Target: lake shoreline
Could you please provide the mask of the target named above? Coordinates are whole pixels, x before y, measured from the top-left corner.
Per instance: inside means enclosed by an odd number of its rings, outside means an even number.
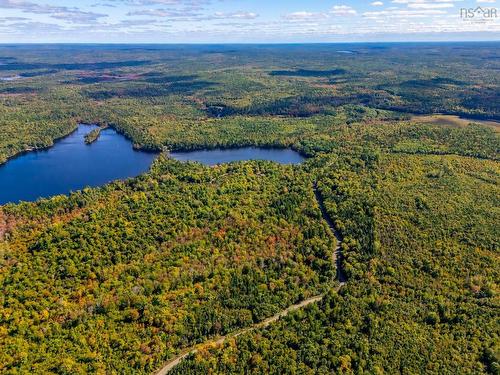
[[[149,171],[151,166],[162,153],[135,149],[131,140],[111,126],[104,128],[96,124],[79,123],[75,130],[57,140],[49,147],[28,150],[18,154],[0,167],[0,205],[24,202],[35,202],[42,198],[48,198],[59,195],[69,195],[73,192],[82,190],[87,187],[98,188],[116,181],[122,181],[143,175]],[[265,161],[294,166],[302,163],[308,159],[291,147],[277,147],[269,144],[262,146],[253,145],[246,147],[242,146],[205,148],[201,151],[185,151],[163,152],[164,155],[178,162],[197,162],[208,167],[235,162],[254,161]],[[87,135],[95,133],[99,131],[100,139],[89,144]]]
[[[242,148],[253,147],[265,149],[290,149],[298,153],[305,158],[312,156],[297,148],[294,144],[286,145],[280,145],[258,144],[244,143],[236,145],[225,145],[205,146],[198,145],[170,148],[164,145],[160,145],[153,147],[138,144],[119,127],[112,123],[100,122],[91,123],[83,121],[77,121],[75,126],[69,133],[53,139],[51,145],[40,147],[34,147],[25,149],[11,156],[7,156],[5,160],[0,162],[0,168],[9,162],[30,152],[45,151],[55,146],[56,143],[70,136],[77,130],[79,125],[90,126],[96,126],[102,129],[111,128],[131,142],[134,150],[149,153],[181,153],[220,150],[228,150]],[[456,117],[456,118],[469,123],[477,123],[483,126],[492,127],[500,127],[500,117],[496,116],[486,116],[469,114],[467,117],[456,113],[448,113],[444,112],[436,113],[412,113],[394,109],[386,109],[398,113],[404,113],[411,117],[406,121],[414,121],[425,120],[434,117],[445,116]],[[432,122],[426,122],[431,124]]]
[[[75,133],[78,129],[79,125],[91,125],[89,124],[83,124],[77,123],[75,128],[71,130],[68,134],[52,139],[52,144],[47,146],[37,147],[30,147],[25,149],[10,156],[6,157],[5,161],[0,162],[0,169],[7,163],[20,157],[33,152],[46,151],[50,149],[56,145],[60,141],[61,141]]]
[[[90,145],[85,143],[84,136],[91,129],[99,129],[98,125],[92,125],[87,129],[88,124],[80,123],[77,128],[62,139],[56,140],[51,147],[47,147],[28,150],[18,154],[0,166],[0,205],[11,203],[28,202],[34,202],[42,198],[48,198],[58,195],[68,195],[72,192],[81,190],[87,187],[99,187],[115,181],[136,177],[147,172],[159,153],[154,154],[133,149],[131,141],[111,128],[103,129],[101,140]]]
[[[220,148],[216,148],[200,150],[167,152],[167,156],[175,160],[182,162],[197,162],[210,167],[227,163],[253,160],[258,161],[269,161],[278,163],[284,165],[297,165],[303,163],[307,158],[300,153],[289,147],[284,148],[272,147],[248,146],[246,147]]]
[[[184,147],[168,149],[168,147],[162,151],[168,153],[166,154],[175,153],[206,152],[215,151],[219,150],[224,151],[233,150],[247,148],[258,148],[264,150],[291,150],[299,154],[304,158],[308,158],[312,156],[306,153],[302,150],[298,149],[294,144],[288,145],[279,145],[259,144],[244,143],[240,144],[227,146],[222,145],[208,146],[196,147],[190,148]]]

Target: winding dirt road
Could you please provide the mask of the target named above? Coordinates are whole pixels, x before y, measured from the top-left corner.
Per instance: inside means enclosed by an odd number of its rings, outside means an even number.
[[[257,329],[264,328],[293,312],[303,308],[309,305],[321,301],[324,295],[319,295],[307,299],[297,304],[290,306],[277,314],[263,321],[241,330],[229,334],[216,339],[212,339],[193,347],[187,349],[167,363],[155,375],[166,375],[178,365],[183,360],[190,355],[198,352],[200,348],[211,344],[218,345],[222,345],[226,340],[234,338]],[[322,217],[328,225],[332,233],[336,239],[336,245],[332,257],[332,261],[336,264],[337,273],[336,278],[339,282],[338,291],[347,282],[347,278],[341,266],[342,260],[341,247],[342,241],[339,235],[335,229],[334,223],[328,214],[322,197],[315,182],[313,187],[316,200],[322,213]]]
[[[211,340],[199,345],[195,348],[191,348],[181,354],[165,365],[161,370],[157,372],[157,375],[164,375],[171,371],[175,367],[184,359],[190,355],[198,352],[199,348],[210,344],[221,345],[228,339],[235,338],[241,335],[260,328],[264,328],[284,317],[290,313],[316,302],[322,301],[323,295],[312,297],[303,301],[298,304],[291,306],[277,314],[261,322],[257,323],[252,326],[230,334],[226,336],[223,336],[216,340]]]

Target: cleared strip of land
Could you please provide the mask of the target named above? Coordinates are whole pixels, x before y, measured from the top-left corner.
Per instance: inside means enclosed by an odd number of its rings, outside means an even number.
[[[235,338],[241,335],[257,329],[264,328],[293,312],[320,301],[323,299],[324,295],[319,295],[304,300],[297,304],[292,305],[271,317],[268,318],[261,322],[255,324],[250,327],[240,330],[219,338],[210,340],[191,348],[185,350],[170,361],[160,370],[155,374],[160,375],[165,375],[175,368],[178,364],[191,354],[196,354],[201,348],[213,345],[222,345],[226,340]],[[341,267],[341,247],[342,241],[340,235],[335,229],[333,222],[326,210],[321,194],[317,188],[315,183],[313,187],[317,202],[323,217],[330,229],[336,240],[336,246],[333,252],[332,258],[332,262],[336,265],[337,273],[336,277],[339,282],[337,291],[346,284],[347,280],[346,276]]]
[[[453,115],[436,114],[434,115],[417,115],[412,117],[412,121],[421,123],[437,125],[459,126],[460,127],[466,126],[472,123],[477,123],[486,126],[494,128],[500,132],[500,122],[491,120],[481,120],[477,119],[463,118],[459,116]]]

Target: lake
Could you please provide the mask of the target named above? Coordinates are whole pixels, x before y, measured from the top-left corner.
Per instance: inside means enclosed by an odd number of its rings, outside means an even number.
[[[89,125],[80,125],[75,132],[63,139],[56,142],[54,146],[46,150],[28,152],[17,157],[0,166],[0,204],[23,201],[33,201],[41,197],[48,197],[60,194],[67,194],[73,191],[89,186],[93,187],[103,185],[114,180],[138,176],[148,170],[157,154],[133,150],[131,142],[111,128],[102,130],[99,139],[90,145],[85,144],[84,135],[98,127]]]
[[[237,161],[258,160],[262,160],[273,161],[282,164],[298,164],[304,161],[304,157],[295,151],[288,149],[278,149],[251,147],[243,147],[245,148],[225,149],[220,149],[193,151],[187,152],[174,152],[170,153],[170,156],[175,159],[181,161],[191,161],[198,162],[210,166]]]
[[[6,82],[18,80],[23,78],[22,77],[18,75],[15,76],[5,77],[0,77],[0,81],[6,81]]]
[[[0,205],[22,201],[34,201],[40,198],[69,193],[83,188],[100,186],[115,180],[124,179],[137,176],[147,171],[158,154],[134,150],[131,142],[112,128],[102,130],[99,139],[90,145],[85,144],[84,136],[98,126],[91,125],[80,125],[75,132],[56,142],[54,146],[48,149],[29,152],[16,157],[0,166]],[[301,155],[291,149],[273,149],[246,147],[247,148],[205,150],[188,152],[172,152],[169,156],[180,161],[195,161],[209,166],[236,161],[253,160],[267,160],[285,164],[300,164],[304,159]]]

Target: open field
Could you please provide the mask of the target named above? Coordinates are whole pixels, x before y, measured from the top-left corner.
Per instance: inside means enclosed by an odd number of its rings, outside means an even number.
[[[427,124],[438,125],[457,126],[461,127],[469,125],[471,123],[475,123],[494,128],[496,131],[500,131],[500,122],[496,121],[491,121],[471,119],[462,118],[458,116],[450,115],[444,115],[438,114],[436,115],[424,115],[414,116],[410,119],[413,121]]]

